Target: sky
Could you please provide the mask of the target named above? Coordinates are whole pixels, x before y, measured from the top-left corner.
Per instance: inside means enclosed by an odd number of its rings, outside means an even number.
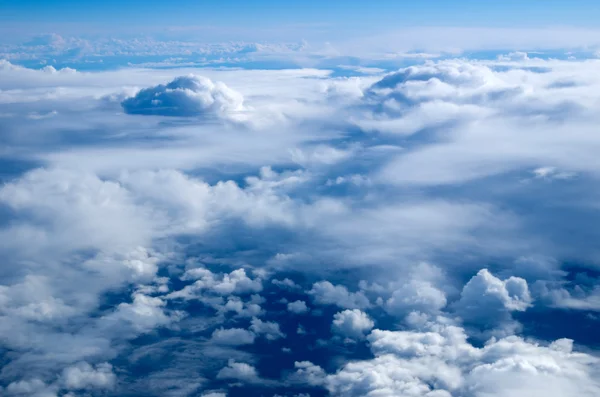
[[[31,0],[19,1],[1,0],[0,5],[3,11],[0,18],[13,29],[39,33],[48,33],[39,29],[66,30],[71,24],[85,34],[104,34],[127,33],[150,34],[177,27],[218,27],[210,39],[225,37],[228,29],[244,29],[247,36],[253,30],[267,27],[285,30],[291,25],[302,27],[294,35],[321,29],[328,27],[326,33],[329,39],[337,38],[340,34],[358,36],[365,32],[388,31],[400,28],[420,26],[489,27],[548,27],[562,26],[594,28],[600,14],[600,6],[594,0],[545,0],[487,2],[468,0],[445,1],[441,0],[411,1],[397,1],[383,0],[371,5],[359,0],[325,2],[309,0],[293,0],[282,2],[264,0],[250,1],[226,0],[221,2],[184,0],[168,2],[156,0],[144,1],[84,1],[64,0],[42,1]]]
[[[600,160],[600,49],[599,6],[590,1],[475,2],[466,0],[405,2],[220,1],[124,2],[0,1],[0,396],[19,397],[595,397],[600,396],[600,230]]]

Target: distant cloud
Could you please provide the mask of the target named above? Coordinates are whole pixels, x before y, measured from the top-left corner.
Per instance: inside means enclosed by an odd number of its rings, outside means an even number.
[[[264,336],[268,340],[274,340],[287,337],[280,329],[280,325],[275,322],[263,321],[255,317],[252,319],[250,329],[252,331],[256,334],[260,336]]]
[[[116,375],[113,373],[111,365],[107,363],[99,364],[94,368],[86,362],[82,362],[70,367],[64,369],[61,379],[66,388],[72,390],[97,389],[111,389],[115,386],[116,380]]]
[[[227,345],[245,345],[254,343],[255,335],[251,332],[244,329],[237,328],[225,329],[221,328],[214,331],[212,335],[211,342],[218,344]]]
[[[325,305],[335,305],[342,308],[351,309],[363,309],[369,307],[370,303],[367,297],[360,291],[355,293],[351,292],[343,285],[334,285],[327,281],[322,281],[314,284],[312,288],[308,293],[313,297],[315,303]]]
[[[217,375],[217,379],[237,380],[250,383],[259,381],[259,377],[257,371],[253,366],[246,363],[237,362],[230,360],[227,366],[223,368],[219,371]]]
[[[214,83],[209,79],[204,77],[190,75],[177,78],[165,85],[159,85],[141,90],[134,96],[123,100],[121,104],[125,112],[130,114],[147,115],[175,116],[184,117],[219,118],[235,120],[240,119],[240,112],[244,111],[243,96],[220,82]]]
[[[296,300],[298,301],[291,302],[287,304],[288,311],[289,311],[296,314],[301,314],[305,313],[309,310],[305,302],[300,300]]]

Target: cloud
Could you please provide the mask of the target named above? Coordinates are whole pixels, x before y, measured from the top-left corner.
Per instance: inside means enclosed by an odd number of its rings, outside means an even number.
[[[289,311],[296,314],[301,314],[305,313],[309,310],[305,302],[304,301],[296,300],[298,301],[291,302],[287,304],[288,311]]]
[[[445,276],[439,268],[425,263],[421,263],[413,268],[407,276],[408,281],[400,284],[391,286],[392,291],[391,296],[385,303],[384,309],[390,314],[397,316],[407,315],[409,313],[415,311],[426,313],[435,314],[445,307],[447,303],[446,293],[437,286],[443,283]]]
[[[251,383],[259,381],[259,377],[257,372],[255,368],[247,363],[243,363],[237,362],[230,360],[227,366],[223,368],[219,371],[217,375],[217,379],[236,380]]]
[[[171,299],[180,298],[191,299],[200,297],[205,292],[212,293],[217,295],[244,294],[254,293],[262,291],[262,280],[259,278],[252,279],[248,277],[244,269],[237,269],[228,274],[213,274],[210,270],[203,268],[196,268],[186,271],[182,277],[182,280],[195,280],[193,284],[189,285],[178,291],[173,292],[167,296]]]
[[[199,76],[190,75],[179,77],[165,85],[159,85],[141,90],[136,95],[121,102],[122,107],[127,114],[152,115],[211,118],[215,117],[235,120],[244,109],[243,104],[243,95],[231,89],[221,82],[213,83],[210,79]]]
[[[532,300],[526,280],[518,277],[511,277],[505,280],[501,280],[492,275],[487,269],[482,269],[464,286],[460,298],[455,304],[456,311],[466,323],[485,329],[490,329],[501,326],[506,326],[511,320],[511,312],[516,311],[523,312],[532,306]]]
[[[235,346],[238,345],[246,345],[254,343],[255,335],[251,332],[247,330],[238,328],[226,329],[221,328],[214,331],[212,335],[211,342],[218,344]]]
[[[0,373],[1,394],[73,397],[77,393],[135,395],[141,390],[170,397],[185,397],[204,393],[318,395],[326,389],[333,395],[505,397],[509,396],[597,395],[598,364],[594,355],[598,300],[595,247],[598,197],[594,182],[598,170],[596,132],[599,81],[596,61],[562,61],[531,53],[508,58],[480,60],[458,59],[416,64],[384,76],[336,77],[349,69],[323,70],[202,70],[209,79],[176,80],[191,69],[85,71],[34,70],[2,63],[0,102],[4,105],[0,134],[11,155],[1,164],[0,210],[0,347],[10,352]],[[136,117],[119,112],[118,105],[125,97],[142,102],[154,95],[194,114],[189,117]],[[225,81],[243,95],[242,112],[232,111],[236,106],[214,81]],[[235,114],[243,114],[249,123],[227,123]],[[133,86],[150,87],[143,96]],[[171,88],[159,82],[176,79]]]
[[[326,373],[320,366],[316,365],[309,361],[294,361],[294,368],[297,370],[291,375],[289,380],[294,383],[307,384],[314,386],[321,386],[324,382],[326,377]]]
[[[250,330],[256,334],[264,337],[268,340],[274,340],[287,337],[281,332],[279,324],[273,322],[263,321],[255,317],[254,317],[251,322]]]
[[[367,314],[357,309],[345,310],[335,314],[333,320],[331,328],[333,332],[345,337],[356,339],[360,339],[364,337],[366,333],[372,329],[374,325],[374,323]]]
[[[139,293],[134,293],[132,303],[120,303],[117,307],[114,312],[102,318],[102,325],[106,327],[116,326],[120,327],[125,323],[130,323],[136,332],[142,333],[150,331],[157,327],[166,326],[181,319],[185,314],[179,311],[169,312],[165,311],[166,302],[160,298],[156,297],[152,297]]]
[[[334,285],[327,281],[322,281],[314,284],[308,294],[312,296],[316,304],[327,305],[337,305],[338,307],[350,309],[362,309],[370,306],[368,298],[360,291],[355,293],[351,292],[343,285]]]
[[[296,289],[301,287],[288,278],[286,278],[282,280],[275,279],[271,280],[272,284],[284,289]]]
[[[204,393],[200,396],[203,397],[224,397],[228,396],[224,393],[218,392],[207,392],[209,393]]]
[[[114,388],[116,381],[116,377],[112,370],[112,366],[110,364],[106,363],[99,364],[94,368],[86,362],[82,362],[70,367],[64,369],[61,378],[61,380],[65,387],[70,390],[95,389],[110,389]]]
[[[392,396],[397,395],[439,397],[458,395],[472,397],[522,395],[562,396],[576,394],[591,396],[600,390],[600,385],[595,378],[597,358],[587,354],[571,352],[570,340],[560,340],[545,346],[531,343],[514,336],[489,343],[480,349],[468,344],[463,328],[438,323],[428,332],[374,330],[368,337],[375,359],[349,362],[336,374],[328,375],[325,382],[332,396],[356,396],[373,395]]]

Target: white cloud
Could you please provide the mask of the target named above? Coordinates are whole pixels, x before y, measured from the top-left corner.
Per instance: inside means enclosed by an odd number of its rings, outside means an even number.
[[[218,344],[235,346],[238,345],[246,345],[254,343],[255,335],[251,332],[247,330],[238,328],[225,329],[221,328],[214,331],[212,335],[211,342]]]
[[[65,388],[72,390],[93,389],[112,389],[116,383],[116,375],[113,373],[111,364],[106,363],[98,364],[95,368],[86,362],[82,362],[64,369],[61,377],[61,381]]]
[[[600,385],[597,380],[597,358],[583,353],[572,353],[570,341],[560,340],[548,346],[531,343],[515,336],[488,343],[484,348],[475,348],[467,342],[463,329],[449,325],[436,324],[429,332],[395,331],[374,330],[368,338],[376,358],[370,360],[354,361],[347,364],[337,373],[326,377],[326,386],[334,396],[355,396],[374,395],[389,396],[404,395],[408,396],[449,397],[455,395],[472,397],[495,396],[553,396],[579,395],[592,396],[600,390]]]
[[[274,340],[287,337],[281,332],[280,327],[278,323],[274,322],[263,321],[255,317],[251,321],[250,331],[251,329],[255,334],[264,336],[267,340]]]
[[[326,376],[325,372],[320,366],[316,365],[309,361],[297,361],[293,364],[296,371],[291,375],[289,380],[295,383],[306,384],[314,386],[319,386],[323,384],[325,380]]]
[[[116,308],[114,312],[102,318],[101,324],[106,327],[120,327],[129,322],[136,332],[148,332],[157,327],[163,326],[167,326],[183,317],[184,313],[179,311],[171,312],[165,310],[166,303],[163,299],[156,297],[152,297],[139,293],[133,293],[133,303],[120,303]]]
[[[233,294],[239,295],[254,293],[262,291],[262,280],[259,278],[252,279],[248,277],[244,269],[237,269],[228,274],[216,274],[205,268],[197,268],[188,270],[182,277],[182,280],[196,280],[194,283],[185,287],[181,290],[171,293],[168,297],[172,299],[177,298],[191,299],[200,297],[205,292],[226,296]]]
[[[251,301],[244,302],[240,298],[236,297],[229,297],[226,304],[219,310],[226,312],[234,312],[238,315],[244,317],[254,317],[263,314],[263,311],[259,303]],[[257,295],[253,295],[253,297],[260,297]]]
[[[286,289],[296,289],[301,287],[288,278],[286,278],[282,280],[274,279],[270,282],[273,284],[281,288]]]
[[[412,280],[394,290],[391,297],[385,303],[385,308],[388,313],[396,315],[405,315],[413,310],[424,312],[436,312],[445,307],[447,302],[444,292],[435,287],[430,281]]]
[[[6,388],[5,391],[9,396],[16,396],[47,397],[57,397],[57,392],[56,388],[46,385],[41,379],[33,378],[35,379],[25,380],[10,383]]]
[[[237,380],[250,383],[257,382],[259,381],[259,377],[256,369],[252,366],[246,363],[237,362],[230,360],[227,366],[223,368],[219,371],[217,375],[217,379]]]
[[[185,117],[196,116],[204,118],[218,117],[235,120],[240,118],[240,114],[244,111],[243,96],[220,82],[214,83],[209,78],[198,76],[191,75],[178,77],[167,84],[143,89],[134,96],[126,99],[121,103],[126,113],[146,115],[181,116]]]
[[[0,272],[0,346],[14,352],[2,370],[3,391],[21,395],[53,396],[64,392],[67,372],[83,390],[130,369],[123,355],[131,350],[150,361],[168,351],[164,369],[154,371],[143,381],[174,396],[212,388],[203,371],[213,375],[226,357],[236,359],[220,371],[219,379],[254,381],[258,376],[246,347],[262,336],[270,341],[286,337],[281,329],[307,334],[290,313],[307,312],[306,300],[342,311],[333,317],[332,333],[361,340],[374,325],[370,315],[395,321],[404,316],[403,331],[374,330],[367,338],[375,359],[346,361],[349,352],[341,349],[327,368],[343,361],[340,371],[329,375],[315,363],[297,362],[295,385],[326,386],[335,395],[504,397],[509,396],[598,395],[594,357],[572,351],[572,342],[561,340],[548,346],[512,336],[475,348],[467,338],[513,335],[519,328],[512,315],[536,305],[562,309],[599,310],[596,281],[569,279],[561,267],[567,251],[589,258],[597,254],[589,244],[596,220],[597,196],[590,179],[598,173],[596,129],[599,81],[596,61],[578,62],[546,61],[517,54],[519,58],[484,61],[455,60],[410,67],[385,77],[336,81],[333,87],[346,98],[322,92],[331,80],[326,71],[205,71],[212,81],[223,80],[240,92],[239,103],[207,80],[178,80],[191,86],[154,86],[190,70],[127,70],[104,72],[37,71],[2,64],[0,101],[7,108],[1,131],[12,154],[50,165],[21,175],[9,175],[0,191],[1,212],[0,249],[5,263]],[[153,86],[160,100],[174,100],[177,111],[187,110],[197,116],[184,119],[122,115],[115,104],[134,86]],[[287,276],[308,284],[334,273],[346,277],[340,268],[348,266],[351,282],[315,282],[308,292]],[[495,263],[496,277],[483,269],[463,287],[456,282],[474,274],[479,263]],[[224,123],[240,104],[252,124]],[[303,339],[319,338],[318,349],[331,349],[316,327],[306,324],[310,332]],[[150,346],[130,345],[128,340],[161,327],[170,328],[139,339]],[[427,267],[413,265],[423,260],[439,264],[439,274]],[[199,336],[183,349],[179,334]],[[268,312],[275,302],[286,302],[288,310]],[[126,368],[104,369],[106,361]],[[355,276],[367,280],[354,290]],[[284,354],[295,361],[299,348]],[[515,261],[515,257],[551,259]],[[207,124],[207,117],[221,119]],[[453,321],[440,316],[457,315]]]
[[[355,293],[351,292],[343,285],[334,285],[327,281],[322,281],[314,284],[312,288],[308,293],[312,296],[316,304],[327,305],[337,305],[338,307],[350,309],[363,309],[369,307],[370,305],[368,298],[360,291]]]
[[[305,313],[309,310],[305,302],[300,300],[296,300],[298,301],[291,302],[287,304],[288,311],[289,311],[296,314],[301,314]]]
[[[353,339],[361,339],[373,328],[374,323],[367,314],[357,309],[345,310],[335,314],[333,320],[331,328],[333,332],[345,337]]]
[[[518,277],[511,277],[505,280],[501,280],[492,275],[487,269],[482,269],[464,286],[460,298],[455,304],[456,311],[466,323],[487,329],[504,326],[511,321],[511,311],[526,311],[532,304],[532,300],[526,280]]]

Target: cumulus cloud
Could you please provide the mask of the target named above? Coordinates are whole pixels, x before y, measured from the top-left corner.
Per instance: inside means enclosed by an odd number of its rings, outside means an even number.
[[[493,275],[486,269],[482,269],[464,286],[459,300],[455,305],[456,312],[461,316],[466,323],[485,329],[490,329],[501,326],[506,326],[511,320],[511,311],[524,311],[532,305],[532,300],[526,280],[518,277],[511,277],[505,280],[501,280]]]
[[[223,368],[218,372],[217,377],[218,379],[235,380],[251,383],[259,381],[259,377],[257,372],[255,368],[247,363],[237,362],[230,360],[227,366]]]
[[[305,302],[300,300],[296,300],[298,301],[291,302],[287,304],[288,311],[289,311],[296,314],[301,314],[305,313],[309,310]]]
[[[294,281],[289,279],[290,278],[286,278],[282,280],[275,279],[271,280],[272,284],[284,289],[294,289],[301,288]]]
[[[401,316],[414,311],[435,314],[445,307],[447,303],[446,294],[437,286],[444,281],[445,277],[438,268],[425,263],[415,266],[408,276],[409,281],[392,286],[393,291],[390,298],[385,301],[385,310],[392,315]]]
[[[305,383],[314,386],[319,386],[323,384],[326,376],[326,372],[320,366],[316,365],[309,361],[298,361],[294,363],[294,367],[296,370],[290,377],[290,381],[297,383]]]
[[[221,328],[214,331],[212,335],[211,341],[218,344],[227,345],[245,345],[254,343],[255,335],[251,332],[247,330],[238,328],[226,329]]]
[[[179,77],[165,85],[161,84],[156,86],[140,90],[135,96],[125,99],[121,104],[125,112],[130,114],[171,116],[211,118],[213,117],[235,119],[240,117],[240,112],[244,111],[243,102],[243,96],[220,82],[214,83],[209,78],[198,76],[190,75]]]
[[[150,331],[159,326],[166,326],[177,321],[185,314],[179,311],[170,312],[165,310],[166,302],[157,297],[152,297],[139,293],[134,293],[132,303],[123,303],[119,304],[114,312],[104,317],[101,324],[106,327],[121,327],[125,323],[130,323],[136,332],[142,333]]]
[[[168,294],[171,299],[177,298],[192,299],[200,296],[205,292],[213,293],[217,295],[246,294],[258,292],[262,291],[262,280],[259,278],[252,279],[248,277],[244,269],[237,269],[228,274],[213,274],[210,270],[203,268],[189,269],[182,277],[183,281],[196,280],[194,283],[185,287],[181,290]]]
[[[111,364],[106,363],[98,364],[95,368],[86,362],[82,362],[70,367],[64,369],[61,377],[61,381],[67,389],[75,390],[90,389],[111,389],[115,386],[116,380],[116,375],[113,373]]]
[[[368,337],[375,359],[356,361],[347,364],[336,374],[328,375],[325,382],[332,396],[359,396],[370,395],[393,396],[399,395],[437,397],[447,397],[461,395],[472,397],[517,395],[564,396],[573,394],[591,396],[600,391],[600,385],[595,377],[597,370],[597,358],[586,354],[572,352],[570,340],[559,340],[549,345],[538,345],[514,336],[492,342],[479,349],[467,343],[465,331],[458,327],[438,323],[426,332],[374,330]]]
[[[328,281],[322,281],[314,284],[308,294],[312,296],[315,302],[315,303],[323,305],[336,305],[339,307],[349,309],[363,309],[369,307],[370,303],[367,297],[360,291],[355,293],[351,292],[343,285],[334,285]]]
[[[263,321],[255,317],[252,319],[250,328],[255,334],[263,336],[269,340],[274,340],[287,337],[281,332],[280,327],[278,323],[274,322]]]
[[[333,320],[331,328],[333,332],[345,337],[353,339],[359,339],[363,338],[365,334],[373,328],[374,323],[367,314],[357,309],[353,309],[351,310],[345,310],[335,314]]]
[[[299,396],[323,387],[335,396],[380,396],[477,397],[598,395],[598,360],[593,354],[577,353],[579,345],[593,338],[599,308],[594,240],[597,220],[598,141],[596,132],[598,99],[597,62],[541,59],[532,53],[482,60],[444,60],[413,65],[382,77],[338,78],[323,70],[203,70],[211,78],[177,77],[190,71],[178,69],[77,72],[50,67],[35,71],[0,61],[1,135],[12,157],[5,163],[0,198],[0,348],[9,351],[0,374],[1,394],[22,396],[131,395],[142,389],[167,396],[238,393],[262,393],[272,383],[258,377],[257,367],[270,379],[282,374],[277,393]],[[264,124],[206,123],[209,119],[246,121],[248,116]],[[134,117],[114,112],[121,101],[125,113],[172,117]],[[564,259],[584,258],[575,270]],[[561,315],[574,321],[552,326]],[[480,270],[481,263],[492,263],[494,271]],[[282,363],[274,373],[266,360]],[[227,81],[239,94],[214,80]]]

